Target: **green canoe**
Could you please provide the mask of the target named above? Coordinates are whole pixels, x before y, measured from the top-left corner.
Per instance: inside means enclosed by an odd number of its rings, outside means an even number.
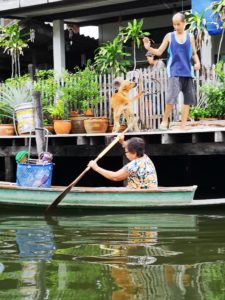
[[[135,190],[121,187],[74,187],[58,205],[57,209],[65,208],[70,210],[74,208],[91,209],[118,209],[122,211],[124,209],[154,209],[183,208],[210,205],[220,205],[225,203],[225,199],[205,200],[193,200],[197,186],[176,187],[159,187],[155,189],[151,189]],[[14,183],[6,182],[0,182],[0,203],[1,207],[5,206],[13,208],[24,207],[30,208],[28,207],[47,208],[65,188],[64,186],[54,186],[50,188],[44,188],[24,187],[18,186]]]

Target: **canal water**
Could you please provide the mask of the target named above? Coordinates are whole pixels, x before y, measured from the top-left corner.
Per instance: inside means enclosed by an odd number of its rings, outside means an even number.
[[[19,299],[52,299],[101,300],[108,299],[119,300],[134,299],[147,300],[218,299],[225,299],[225,215],[220,212],[213,212],[209,210],[198,214],[162,213],[112,214],[56,216],[48,219],[41,216],[29,215],[0,215],[0,299]]]

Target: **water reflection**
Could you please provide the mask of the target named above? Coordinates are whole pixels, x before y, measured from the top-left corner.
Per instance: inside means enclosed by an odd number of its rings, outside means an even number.
[[[223,229],[225,224],[225,216],[218,215],[157,214],[127,214],[53,217],[47,220],[41,217],[29,216],[0,216],[0,299],[74,299],[172,299],[223,299],[225,282],[225,242]]]

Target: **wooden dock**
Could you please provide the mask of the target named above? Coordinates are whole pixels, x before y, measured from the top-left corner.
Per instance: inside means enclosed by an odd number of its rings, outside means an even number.
[[[152,156],[189,156],[194,155],[198,156],[205,155],[225,155],[225,120],[207,121],[189,122],[187,126],[187,130],[181,130],[178,123],[173,123],[168,131],[153,130],[134,132],[130,132],[126,134],[126,138],[134,136],[142,137],[146,143],[146,153]],[[49,145],[48,150],[56,157],[77,157],[95,157],[111,142],[114,137],[113,133],[106,133],[104,134],[80,134],[58,135],[49,135],[48,142]],[[22,135],[20,136],[0,136],[0,158],[4,159],[5,169],[5,180],[12,181],[12,175],[15,165],[15,155],[20,151],[28,150],[29,140],[29,135]],[[118,144],[106,155],[113,157],[123,155],[123,148]],[[31,156],[37,156],[36,147],[35,136],[31,135]]]

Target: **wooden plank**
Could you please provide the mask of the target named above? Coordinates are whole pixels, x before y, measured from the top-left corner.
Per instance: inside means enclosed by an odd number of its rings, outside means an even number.
[[[191,143],[157,144],[151,143],[146,145],[146,153],[149,153],[150,156],[157,156],[196,155],[225,155],[225,142],[217,143],[211,143],[203,142],[201,143],[197,143],[195,144]],[[87,157],[96,156],[105,146],[107,142],[104,138],[104,142],[99,142],[100,144],[92,146],[89,144],[89,140],[85,141],[85,138],[83,138],[83,142],[80,141],[81,144],[78,145],[75,140],[75,146],[74,142],[63,144],[63,145],[56,142],[53,146],[53,144],[49,145],[48,151],[54,154],[54,157]],[[24,146],[8,146],[6,147],[0,147],[0,157],[4,157],[7,156],[11,157],[15,157],[16,153],[20,151],[24,151]],[[123,151],[120,145],[116,145],[106,156],[113,157],[117,157],[123,155]],[[31,147],[31,156],[37,155],[35,147]]]

